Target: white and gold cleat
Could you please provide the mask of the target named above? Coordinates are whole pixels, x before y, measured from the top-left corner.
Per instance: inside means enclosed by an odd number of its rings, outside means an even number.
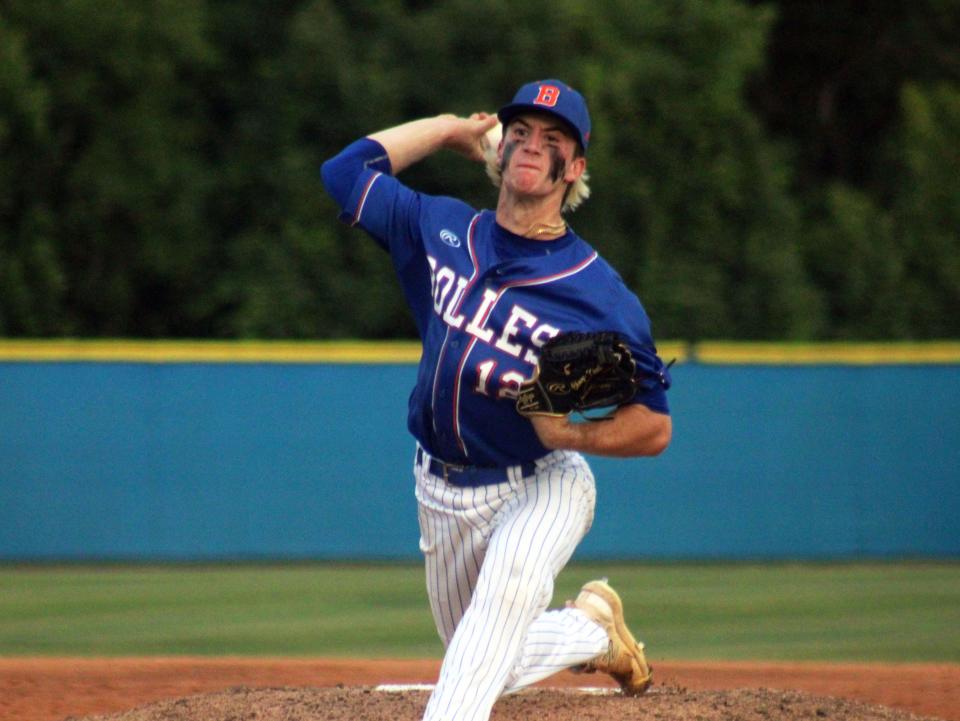
[[[610,639],[608,651],[575,670],[587,672],[599,671],[610,675],[617,681],[625,695],[638,696],[646,692],[652,682],[652,670],[644,656],[644,644],[636,640],[626,625],[621,598],[608,584],[604,578],[586,583],[571,605],[581,611],[605,629]]]

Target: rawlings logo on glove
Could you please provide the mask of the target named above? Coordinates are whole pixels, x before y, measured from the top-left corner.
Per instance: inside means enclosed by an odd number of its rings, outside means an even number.
[[[628,347],[615,332],[562,332],[543,345],[538,365],[532,378],[521,385],[516,404],[517,411],[523,415],[542,415],[563,416],[572,412],[621,405],[632,399],[640,387],[636,374],[636,364]]]

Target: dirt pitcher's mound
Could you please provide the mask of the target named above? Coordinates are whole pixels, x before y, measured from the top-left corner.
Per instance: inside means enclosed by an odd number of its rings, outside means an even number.
[[[884,707],[843,699],[767,689],[741,689],[729,691],[693,691],[674,686],[655,687],[642,698],[630,698],[611,693],[589,694],[570,689],[531,689],[500,699],[494,707],[491,721],[518,721],[528,719],[543,721],[772,721],[919,721],[922,717]],[[71,716],[72,721],[342,721],[420,721],[429,693],[421,690],[384,692],[368,687],[320,688],[259,688],[235,687],[222,692],[192,696],[151,704],[126,712],[75,719]]]

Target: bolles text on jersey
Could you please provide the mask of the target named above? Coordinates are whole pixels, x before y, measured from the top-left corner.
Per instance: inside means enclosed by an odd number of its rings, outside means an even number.
[[[502,328],[494,328],[489,324],[494,310],[508,287],[503,287],[498,290],[485,287],[478,307],[469,319],[461,310],[469,290],[470,280],[458,274],[448,266],[440,266],[435,258],[428,256],[431,273],[431,283],[434,311],[450,327],[464,331],[479,341],[535,367],[539,357],[535,351],[560,332],[558,328],[539,320],[537,316],[518,304],[513,305]]]

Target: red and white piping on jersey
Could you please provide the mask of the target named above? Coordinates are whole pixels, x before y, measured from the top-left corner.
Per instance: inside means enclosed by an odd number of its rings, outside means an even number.
[[[485,326],[498,303],[510,288],[543,285],[575,275],[593,263],[599,255],[595,250],[591,255],[571,268],[561,272],[538,278],[516,280],[505,283],[499,290],[495,299],[489,306],[478,324],[481,329]],[[460,407],[461,378],[466,361],[479,339],[475,335],[469,343],[461,358],[455,378],[453,397],[453,420],[454,432],[461,450],[465,456],[469,457],[460,429],[459,413]],[[474,276],[478,275],[472,247],[472,235],[468,234],[468,245],[472,259],[474,259]]]
[[[466,285],[463,290],[455,308],[451,312],[451,316],[455,317],[460,309],[478,275],[478,264],[474,254],[472,240],[476,225],[480,217],[478,212],[472,219],[468,227],[467,236],[467,245],[473,267],[473,271]],[[439,374],[446,351],[451,329],[448,325],[438,358],[436,362],[433,382],[432,397],[432,407],[436,408]],[[436,415],[434,412],[433,419],[434,432],[436,432]],[[463,449],[463,444],[458,437],[459,446]]]
[[[353,220],[350,225],[353,227],[359,223],[363,210],[365,204],[373,184],[383,173],[377,171],[368,180],[362,192],[355,211],[353,215]]]

